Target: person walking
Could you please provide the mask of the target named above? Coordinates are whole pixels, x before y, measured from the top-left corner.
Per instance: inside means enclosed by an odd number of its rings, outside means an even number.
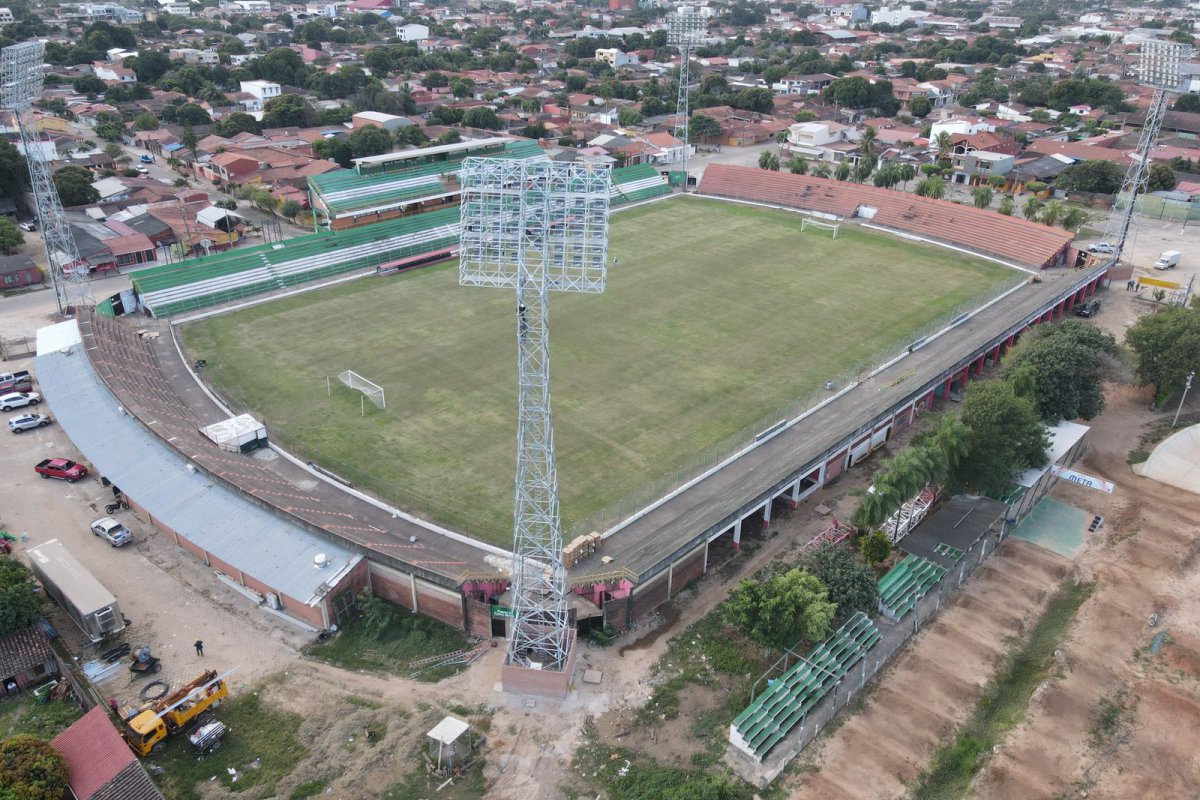
[[[202,640],[197,640],[194,644],[195,649],[197,656],[204,657],[204,644]]]

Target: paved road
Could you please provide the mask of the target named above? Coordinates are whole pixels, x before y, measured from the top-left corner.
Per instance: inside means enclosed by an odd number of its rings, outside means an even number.
[[[763,503],[764,494],[792,478],[799,470],[830,456],[890,409],[913,397],[917,392],[1021,324],[1085,277],[1084,273],[1062,270],[1044,273],[1042,283],[1026,284],[1017,292],[916,351],[873,378],[815,412],[797,424],[610,537],[601,550],[572,569],[573,578],[624,567],[643,578],[662,570],[681,549],[695,547],[711,532],[730,528],[741,515]],[[600,556],[612,557],[612,563],[600,564]]]

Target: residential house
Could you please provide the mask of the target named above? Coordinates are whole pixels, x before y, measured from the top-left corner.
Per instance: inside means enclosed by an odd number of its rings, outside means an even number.
[[[395,29],[397,38],[402,42],[424,42],[430,38],[430,30],[428,26],[417,23],[408,23],[399,25]]]
[[[4,694],[13,694],[36,687],[59,673],[58,663],[46,634],[36,624],[23,631],[0,638],[0,679],[3,683],[2,689]]]
[[[40,270],[30,255],[15,255],[11,256],[0,256],[0,288],[6,290],[41,284],[42,278]],[[11,637],[0,639],[0,678],[5,678],[25,670],[10,670],[9,655],[6,650],[8,641]]]
[[[0,8],[0,26],[5,26],[13,23],[15,19],[11,9],[4,7],[6,8]]]
[[[282,88],[280,84],[264,80],[240,81],[240,90],[258,99],[258,107],[250,110],[262,110],[268,101],[282,95]]]
[[[627,54],[617,48],[600,48],[595,51],[595,61],[606,64],[615,69],[631,66],[636,66],[639,62],[638,56],[634,54]]]
[[[254,35],[258,47],[263,50],[268,50],[287,46],[290,42],[290,32],[286,30],[281,29],[255,31]]]
[[[836,76],[825,73],[803,75],[789,75],[782,78],[771,87],[776,93],[785,94],[798,94],[802,95],[817,94],[835,80]]]
[[[803,156],[810,159],[821,160],[835,163],[846,160],[848,150],[843,146],[849,143],[853,128],[833,121],[811,121],[789,125],[786,139],[781,145],[781,150],[791,155]]]
[[[351,121],[351,128],[356,130],[363,127],[370,126],[380,127],[394,134],[397,130],[413,125],[412,121],[405,117],[373,111],[364,111],[353,114]]]
[[[136,73],[132,70],[118,65],[98,61],[93,63],[93,69],[95,76],[101,80],[109,83],[128,84],[137,83]]]
[[[163,796],[111,720],[104,706],[96,706],[52,740],[51,744],[63,758],[66,765],[71,798],[77,800],[163,800]]]

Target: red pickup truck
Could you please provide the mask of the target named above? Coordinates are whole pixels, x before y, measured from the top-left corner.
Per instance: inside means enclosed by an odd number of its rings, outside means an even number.
[[[73,483],[87,476],[88,470],[85,466],[64,458],[45,459],[35,466],[35,471],[41,475],[44,479],[55,478],[66,480]]]

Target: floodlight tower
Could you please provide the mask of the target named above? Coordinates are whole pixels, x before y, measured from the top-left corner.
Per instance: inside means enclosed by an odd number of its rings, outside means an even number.
[[[44,42],[26,42],[4,48],[0,58],[0,106],[14,112],[29,171],[36,212],[59,315],[69,314],[74,307],[90,307],[94,305],[86,262],[81,259],[70,227],[64,218],[62,206],[37,130],[32,105],[41,95],[44,77]]]
[[[1117,201],[1107,221],[1104,240],[1115,246],[1114,260],[1119,260],[1130,238],[1137,194],[1143,190],[1150,170],[1152,150],[1158,139],[1169,96],[1182,88],[1182,66],[1191,56],[1190,46],[1171,41],[1153,40],[1142,43],[1140,51],[1139,76],[1141,85],[1155,89],[1140,135],[1137,149],[1117,196]],[[1123,207],[1120,201],[1122,197],[1126,198]]]
[[[611,176],[608,170],[575,163],[532,162],[490,158],[467,158],[461,173],[462,185],[459,284],[515,289],[518,355],[518,420],[512,582],[513,610],[504,675],[525,669],[558,672],[563,694],[570,677],[574,639],[569,623],[549,385],[548,297],[550,292],[601,293],[605,284]]]
[[[668,15],[668,43],[676,46],[680,54],[680,69],[676,112],[673,131],[675,140],[683,143],[682,168],[684,178],[683,191],[687,191],[687,172],[690,148],[688,127],[689,115],[690,62],[693,49],[702,42],[706,29],[706,20],[690,6],[682,6]]]

